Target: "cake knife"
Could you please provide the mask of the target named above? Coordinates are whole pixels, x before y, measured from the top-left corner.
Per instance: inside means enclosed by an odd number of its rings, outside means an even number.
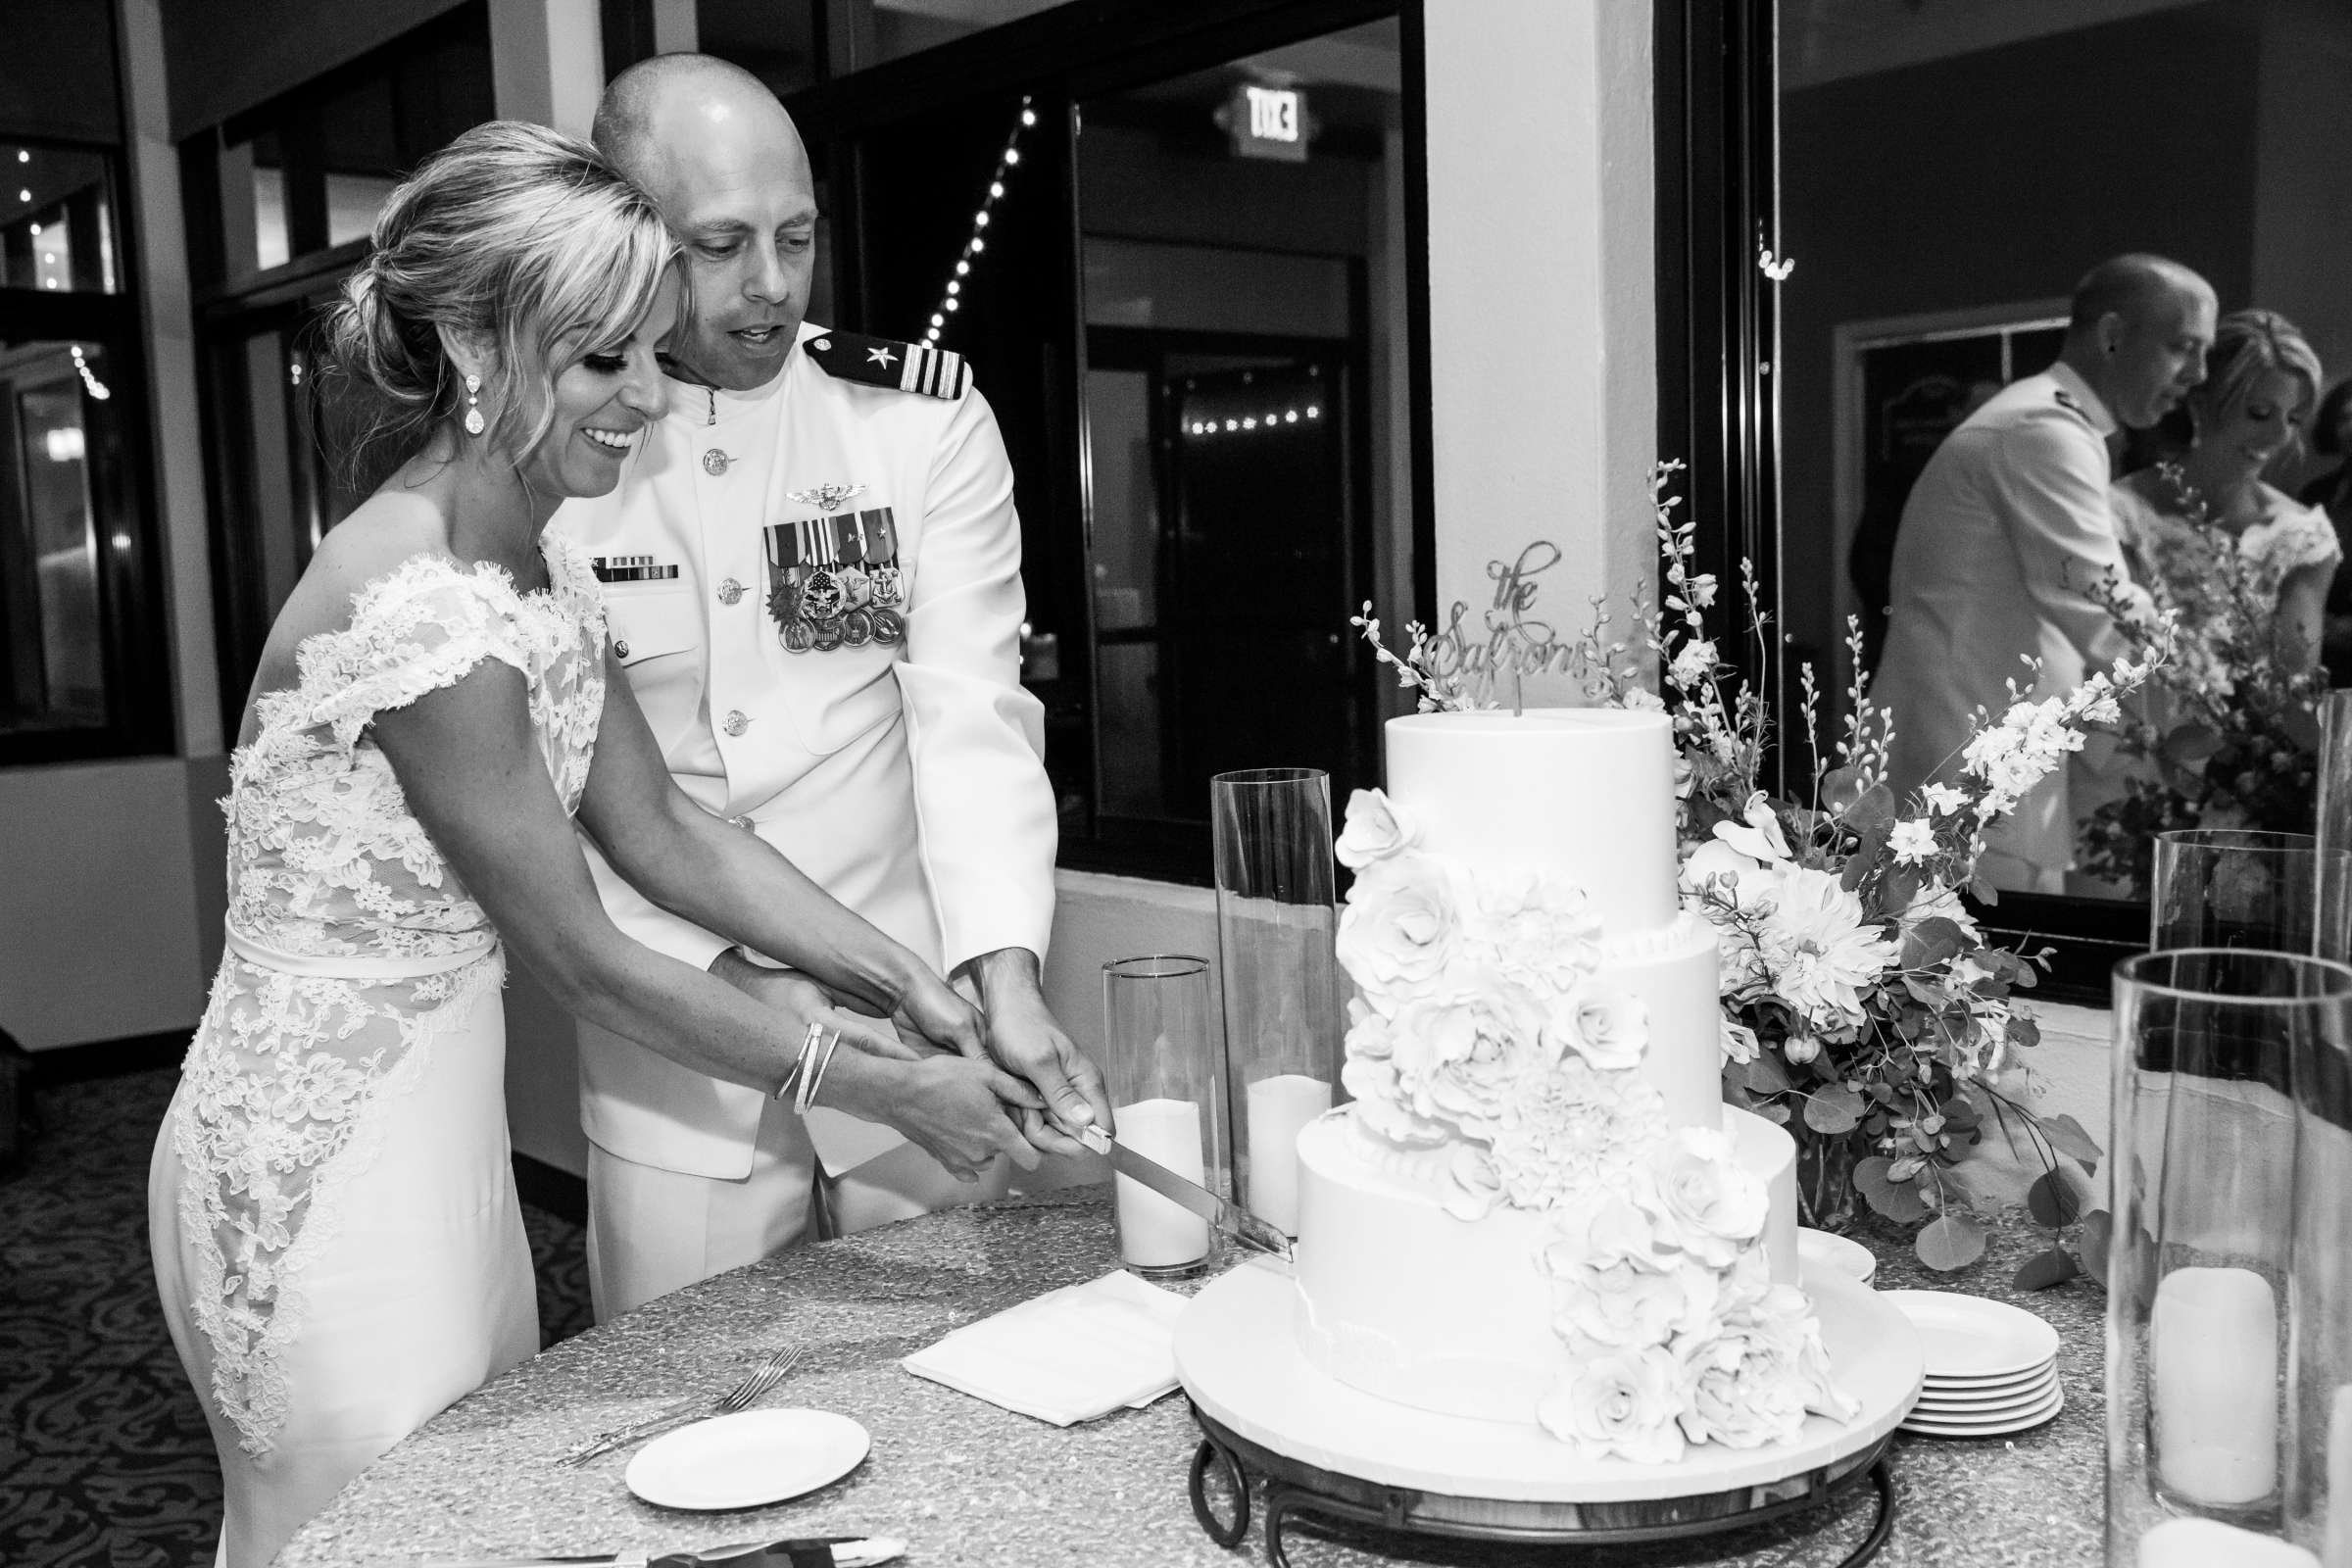
[[[1151,1158],[1091,1124],[1078,1129],[1078,1138],[1090,1149],[1108,1157],[1117,1173],[1130,1177],[1203,1219],[1245,1249],[1292,1261],[1293,1242],[1277,1227]]]

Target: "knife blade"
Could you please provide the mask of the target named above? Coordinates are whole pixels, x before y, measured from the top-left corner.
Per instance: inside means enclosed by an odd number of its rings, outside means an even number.
[[[425,1556],[418,1568],[872,1568],[904,1555],[908,1543],[899,1538],[837,1537],[785,1540],[652,1554],[643,1551],[579,1555],[456,1559]]]
[[[1245,1249],[1292,1261],[1293,1242],[1277,1227],[1113,1138],[1098,1126],[1089,1123],[1078,1130],[1080,1141],[1095,1152],[1108,1156],[1115,1171],[1136,1181],[1203,1219]]]

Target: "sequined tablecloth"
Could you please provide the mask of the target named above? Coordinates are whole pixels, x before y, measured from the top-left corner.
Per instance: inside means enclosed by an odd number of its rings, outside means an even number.
[[[866,1534],[908,1538],[908,1568],[954,1565],[1233,1565],[1265,1562],[1261,1517],[1237,1550],[1217,1548],[1193,1518],[1185,1489],[1198,1435],[1182,1394],[1067,1430],[1016,1415],[905,1373],[898,1360],[956,1327],[1115,1266],[1105,1189],[1081,1190],[934,1215],[777,1256],[664,1298],[551,1349],[454,1405],[370,1467],[288,1545],[278,1568],[389,1568],[424,1557],[669,1549],[782,1536]],[[2039,1245],[2020,1219],[1997,1234],[1985,1259],[1955,1276],[1929,1275],[1898,1236],[1863,1233],[1881,1259],[1880,1287],[1953,1289],[2030,1306],[2059,1329],[2065,1410],[2049,1424],[2010,1439],[1950,1441],[1899,1436],[1891,1452],[1898,1521],[1879,1563],[2055,1568],[2099,1562],[2102,1519],[2102,1294],[2084,1281],[2028,1295],[2009,1284],[2017,1263]],[[849,1477],[801,1499],[742,1513],[680,1513],[641,1503],[624,1486],[625,1451],[574,1469],[548,1460],[587,1434],[731,1383],[753,1361],[789,1343],[810,1349],[788,1386],[763,1403],[811,1405],[852,1415],[872,1434],[871,1453]],[[1866,1486],[1831,1510],[1739,1533],[1573,1559],[1529,1548],[1291,1531],[1295,1568],[1364,1568],[1382,1563],[1721,1564],[1751,1568],[1832,1568],[1864,1537],[1876,1500]]]

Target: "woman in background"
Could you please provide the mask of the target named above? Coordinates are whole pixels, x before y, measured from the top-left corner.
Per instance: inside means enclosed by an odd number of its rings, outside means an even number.
[[[2296,495],[2301,504],[2320,508],[2328,514],[2342,548],[2352,537],[2352,378],[2346,378],[2329,390],[2321,402],[2310,430],[2310,445],[2316,456],[2337,458],[2336,466],[2307,482]],[[2330,587],[2324,610],[2322,660],[2334,685],[2352,684],[2352,574],[2339,572]]]

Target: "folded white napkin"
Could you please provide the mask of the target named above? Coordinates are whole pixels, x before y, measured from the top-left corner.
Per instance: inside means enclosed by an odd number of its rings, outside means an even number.
[[[956,1330],[901,1362],[907,1371],[1009,1409],[1060,1426],[1099,1417],[1122,1406],[1139,1408],[1174,1390],[1178,1382],[1172,1354],[1173,1326],[1187,1299],[1121,1270],[1082,1285],[1059,1289]]]

